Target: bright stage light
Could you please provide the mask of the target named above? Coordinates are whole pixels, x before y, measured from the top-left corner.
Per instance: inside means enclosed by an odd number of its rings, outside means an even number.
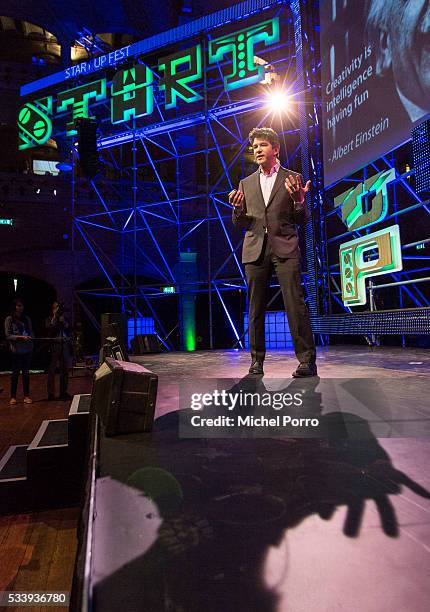
[[[272,113],[277,114],[281,114],[289,111],[290,97],[284,90],[276,90],[267,94],[267,107]]]

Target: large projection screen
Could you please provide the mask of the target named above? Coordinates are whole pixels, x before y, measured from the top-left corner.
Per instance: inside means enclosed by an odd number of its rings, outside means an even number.
[[[322,74],[322,106],[324,150],[324,170],[326,187],[347,176],[410,138],[412,127],[425,119],[430,111],[430,0],[320,0]]]

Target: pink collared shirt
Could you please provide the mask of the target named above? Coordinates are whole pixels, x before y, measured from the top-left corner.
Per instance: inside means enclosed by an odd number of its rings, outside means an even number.
[[[260,184],[263,197],[266,207],[268,203],[280,166],[279,160],[275,165],[270,170],[269,174],[265,174],[261,166],[260,166],[259,170],[260,174]]]

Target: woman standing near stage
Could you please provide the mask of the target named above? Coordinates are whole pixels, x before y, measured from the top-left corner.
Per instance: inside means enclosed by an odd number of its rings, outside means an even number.
[[[5,319],[5,336],[9,343],[12,359],[11,392],[10,405],[17,405],[16,397],[19,375],[22,371],[22,376],[24,396],[24,403],[31,404],[33,400],[29,397],[30,379],[29,371],[33,348],[33,333],[31,321],[29,317],[23,314],[24,310],[24,306],[21,300],[17,299],[13,301],[12,314]]]

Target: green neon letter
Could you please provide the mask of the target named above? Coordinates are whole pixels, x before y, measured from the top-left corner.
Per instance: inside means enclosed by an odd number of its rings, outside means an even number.
[[[120,123],[128,120],[134,117],[140,117],[151,114],[153,110],[153,76],[149,67],[138,64],[130,68],[117,72],[113,78],[111,92],[112,97],[111,102],[111,117],[112,123]]]
[[[66,112],[71,106],[72,110],[72,120],[67,123],[67,135],[72,135],[76,134],[76,130],[74,126],[74,121],[78,118],[93,118],[89,116],[89,101],[92,99],[96,101],[102,100],[106,98],[106,80],[102,79],[94,82],[61,92],[57,95],[57,113]]]
[[[232,62],[231,69],[228,75],[224,77],[224,84],[225,90],[231,90],[243,87],[263,80],[264,74],[264,66],[256,66],[254,63],[254,47],[261,41],[266,46],[279,41],[279,19],[275,18],[249,28],[209,41],[209,63],[220,62],[226,54],[231,54],[232,58]]]
[[[189,103],[203,98],[194,90],[187,85],[202,78],[202,69],[201,46],[197,45],[184,51],[162,58],[157,68],[165,73],[159,82],[159,89],[165,91],[165,108],[174,108],[177,104],[178,97]]]

